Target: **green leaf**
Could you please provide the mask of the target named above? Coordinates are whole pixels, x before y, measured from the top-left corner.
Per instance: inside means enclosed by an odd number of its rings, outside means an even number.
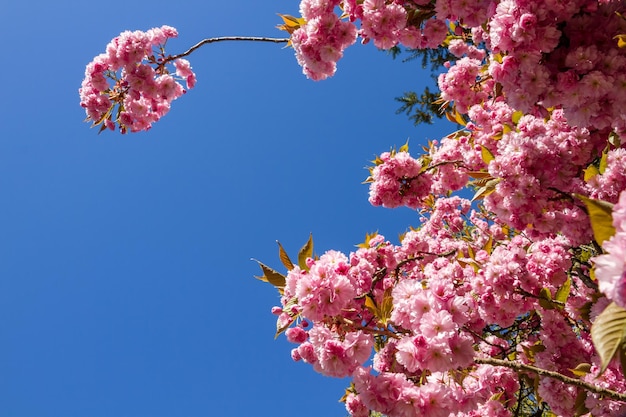
[[[383,298],[380,309],[380,319],[384,326],[387,326],[393,310],[393,297],[391,293],[392,288],[387,288],[384,293]]]
[[[471,201],[473,202],[484,198],[490,194],[495,190],[496,185],[500,182],[501,178],[496,178],[498,179],[492,179],[488,181],[487,182],[484,186],[478,189]]]
[[[528,346],[521,345],[524,353],[527,358],[532,362],[534,362],[536,353],[539,353],[545,351],[545,347],[540,341],[536,341],[534,345]]]
[[[375,302],[371,296],[367,295],[366,294],[365,299],[364,306],[376,317],[380,317],[380,312]]]
[[[260,280],[269,283],[276,287],[282,295],[286,281],[286,277],[282,274],[267,266],[261,262],[255,259],[252,259],[258,263],[263,272],[263,276],[256,276],[254,277]]]
[[[495,159],[494,155],[492,153],[489,149],[484,146],[481,145],[481,154],[482,158],[486,165],[489,165],[490,162]]]
[[[601,159],[600,160],[598,169],[600,174],[604,174],[606,170],[608,162],[608,152],[609,150],[608,146],[607,146],[602,153]]]
[[[583,389],[584,390],[580,390],[576,398],[574,406],[574,417],[577,417],[582,416],[590,412],[589,411],[586,407],[585,403],[587,396],[587,391]]]
[[[471,177],[477,179],[493,179],[493,178],[489,172],[483,171],[467,171],[466,174]]]
[[[592,365],[588,363],[582,363],[578,365],[573,369],[569,369],[575,376],[579,377],[583,377],[590,373]]]
[[[455,106],[455,108],[445,113],[445,116],[450,122],[455,123],[464,127],[467,123],[461,114],[457,111]]]
[[[277,28],[281,30],[287,31],[290,35],[300,27],[305,25],[306,23],[305,19],[296,17],[289,15],[285,15],[279,14],[285,24],[277,25]]]
[[[605,241],[615,234],[615,230],[612,224],[612,214],[613,204],[604,201],[592,199],[579,194],[574,194],[574,196],[583,201],[587,209],[594,235],[595,240],[600,246]]]
[[[555,309],[554,308],[555,306],[552,300],[551,291],[547,288],[545,287],[540,290],[539,298],[539,302],[540,306],[547,310]]]
[[[105,120],[110,118],[112,114],[115,104],[112,104],[105,113],[103,113],[101,117],[98,120],[94,121],[92,127],[102,124]]]
[[[408,139],[407,142],[403,145],[400,147],[398,152],[409,152]]]
[[[305,245],[301,248],[298,254],[298,264],[301,269],[308,271],[309,269],[306,263],[307,259],[312,257],[313,249],[313,243],[312,234],[310,234],[309,238]]]
[[[597,318],[593,324],[591,330],[592,341],[601,360],[601,365],[600,375],[605,371],[610,362],[619,350],[623,352],[622,346],[626,340],[626,310],[614,303],[610,303],[605,309]]]
[[[599,169],[594,165],[589,165],[584,171],[584,181],[587,182],[591,179],[597,175],[601,174],[600,173]]]
[[[360,248],[364,248],[366,249],[370,247],[369,243],[371,239],[377,236],[378,234],[377,230],[376,232],[372,233],[373,234],[366,233],[365,241],[357,245],[356,246]]]
[[[279,247],[279,257],[284,266],[286,267],[288,271],[292,270],[294,267],[294,265],[286,252],[279,241],[277,241],[277,243]]]
[[[305,21],[303,18],[299,18],[289,15],[278,14],[283,20],[285,25],[289,26],[290,27],[298,27],[305,23]]]
[[[383,164],[385,162],[380,158],[381,157],[377,155],[375,159],[376,160],[370,161],[376,166]]]
[[[518,110],[519,111],[515,111],[512,115],[512,122],[516,125],[517,125],[519,121],[524,114],[523,112]]]
[[[469,258],[475,260],[475,252],[472,246],[470,245],[467,246],[468,254]]]
[[[493,235],[490,234],[488,240],[484,246],[483,249],[484,250],[489,254],[493,253],[492,252],[493,246]]]
[[[571,285],[571,279],[572,278],[568,277],[564,284],[558,289],[555,295],[555,300],[559,302],[564,304],[566,303],[570,293]]]
[[[456,123],[462,126],[466,126],[467,123],[464,118],[458,111],[455,106],[455,113],[454,115]]]

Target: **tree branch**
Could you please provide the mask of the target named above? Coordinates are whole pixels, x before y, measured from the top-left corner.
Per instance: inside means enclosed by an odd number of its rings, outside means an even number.
[[[533,366],[524,364],[517,362],[492,358],[475,358],[474,362],[478,364],[484,364],[496,366],[502,366],[519,372],[520,371],[529,372],[541,376],[555,379],[567,384],[579,387],[593,393],[598,394],[616,401],[626,402],[626,394],[599,387],[581,380],[565,376],[557,372],[550,371]]]
[[[289,40],[289,38],[280,38],[258,37],[233,36],[229,37],[222,37],[208,38],[201,41],[196,44],[183,53],[171,56],[166,59],[167,62],[175,60],[189,55],[197,49],[201,47],[206,44],[219,42],[226,41],[247,41],[258,42],[281,43],[287,43]]]

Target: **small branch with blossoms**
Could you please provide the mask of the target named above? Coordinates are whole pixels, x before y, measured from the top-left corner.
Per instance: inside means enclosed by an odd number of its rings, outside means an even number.
[[[582,388],[590,392],[601,395],[616,401],[626,402],[626,393],[621,393],[600,387],[578,379],[566,376],[557,372],[551,371],[533,366],[517,362],[492,358],[475,358],[474,361],[478,364],[483,364],[497,366],[502,366],[520,372],[529,372],[544,377],[555,379],[567,384]]]
[[[122,133],[150,130],[151,126],[168,112],[171,106],[171,102],[184,94],[196,85],[196,77],[188,60],[182,59],[204,45],[211,43],[226,41],[247,41],[256,42],[287,43],[290,39],[284,38],[250,37],[221,37],[205,39],[181,54],[167,55],[165,49],[166,40],[179,36],[175,28],[164,26],[146,31],[125,31],[115,38],[107,45],[105,53],[99,55],[86,67],[85,78],[79,91],[82,106],[88,115],[86,121],[92,121],[94,126],[100,126],[100,132],[107,129],[114,130],[117,126]],[[186,83],[186,89],[180,84],[183,79]],[[167,68],[170,63],[174,68]]]

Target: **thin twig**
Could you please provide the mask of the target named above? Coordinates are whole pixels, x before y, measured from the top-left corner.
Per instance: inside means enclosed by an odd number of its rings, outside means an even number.
[[[436,163],[432,165],[430,165],[426,168],[423,170],[426,171],[433,170],[441,166],[450,164],[459,167],[459,166],[468,169],[463,165],[464,161],[462,160],[455,160],[453,161],[444,161]]]
[[[258,37],[232,36],[230,37],[222,37],[208,38],[201,41],[196,44],[183,53],[171,56],[166,59],[167,62],[172,61],[189,55],[197,49],[201,47],[206,44],[225,41],[247,41],[258,42],[281,43],[287,43],[289,40],[289,38],[280,38]]]
[[[513,361],[496,359],[494,358],[475,358],[475,363],[480,364],[486,364],[496,366],[501,366],[518,371],[530,372],[540,376],[556,379],[564,383],[582,388],[590,392],[604,396],[616,401],[626,402],[626,394],[599,387],[581,380],[569,377],[556,372],[550,371],[533,366]]]

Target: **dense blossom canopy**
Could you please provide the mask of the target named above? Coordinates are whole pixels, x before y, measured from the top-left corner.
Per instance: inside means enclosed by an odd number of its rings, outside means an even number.
[[[623,1],[540,1],[526,0],[478,1],[346,1],[302,0],[300,10],[304,21],[292,34],[294,48],[306,75],[316,80],[332,76],[344,48],[355,39],[353,34],[383,50],[399,45],[412,49],[446,47],[455,58],[438,78],[442,108],[464,128],[432,143],[423,156],[411,157],[406,146],[379,155],[370,171],[370,203],[390,208],[405,206],[419,211],[422,221],[395,245],[378,235],[370,236],[358,251],[345,255],[332,250],[288,270],[282,290],[282,306],[276,309],[279,332],[289,327],[287,339],[299,345],[291,354],[294,360],[307,362],[324,375],[353,378],[344,398],[348,410],[354,417],[363,417],[374,411],[395,417],[561,415],[615,416],[626,412],[626,404],[586,389],[584,382],[619,393],[626,389],[626,382],[617,362],[607,360],[602,338],[592,341],[590,328],[611,300],[626,308],[626,246],[624,214],[626,205],[626,155],[620,141],[626,131],[623,109],[626,101],[626,55],[618,40],[626,31]],[[604,242],[594,234],[592,210],[597,200],[615,204],[613,223],[616,234]],[[470,186],[475,190],[474,201],[450,194]],[[341,23],[345,41],[328,31]],[[553,372],[551,377],[539,376],[539,369]],[[527,365],[524,372],[510,364]]]
[[[297,59],[307,77],[318,81],[334,75],[345,49],[359,40],[385,50],[399,45],[411,49],[446,48],[452,58],[438,77],[441,110],[462,128],[425,147],[422,156],[411,155],[407,145],[380,154],[369,171],[370,204],[391,208],[405,206],[418,212],[419,223],[394,244],[377,234],[368,236],[358,249],[348,255],[331,249],[316,257],[309,239],[294,264],[280,246],[280,259],[289,272],[282,274],[262,264],[262,279],[278,287],[282,305],[274,307],[278,332],[297,345],[290,355],[325,375],[352,379],[343,400],[352,417],[365,417],[376,411],[392,417],[626,416],[626,267],[626,115],[626,2],[617,0],[301,0],[300,17],[282,16]],[[165,27],[144,32],[125,32],[111,42],[105,52],[88,65],[80,94],[89,119],[104,129],[119,126],[123,132],[145,130],[168,111],[171,101],[185,92],[178,78],[192,88],[196,81],[188,60],[164,54],[164,42],[177,34],[173,28]],[[464,198],[467,188],[474,190],[474,199]],[[173,63],[177,79],[166,68]]]

